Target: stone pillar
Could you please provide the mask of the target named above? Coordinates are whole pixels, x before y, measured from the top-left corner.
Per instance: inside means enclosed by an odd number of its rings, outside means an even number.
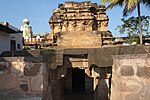
[[[94,78],[90,77],[86,75],[85,76],[85,93],[88,93],[93,92],[93,84]]]
[[[62,79],[65,75],[66,73],[66,68],[62,66],[59,66],[57,65],[56,69],[49,69],[49,82],[50,80],[49,84],[50,84],[52,88],[51,89],[52,96],[52,100],[64,100],[64,89]]]
[[[52,69],[54,70],[49,70],[50,72],[50,83],[52,88],[51,93],[52,91],[52,96],[53,100],[64,100],[64,92],[63,88],[62,79],[60,78],[58,78],[58,70],[56,69]]]
[[[111,67],[106,67],[102,68],[95,68],[95,72],[100,74],[99,75],[95,80],[96,85],[95,83],[96,86],[95,87],[94,100],[109,100],[110,96],[109,94],[111,93],[109,93],[110,85],[111,71]]]
[[[95,99],[96,100],[109,100],[109,79],[105,79],[102,78],[98,79],[98,84],[96,88],[96,91],[94,92],[97,92],[95,96],[96,96]]]
[[[45,94],[46,95],[44,99],[42,100],[63,100],[64,96],[63,98],[64,95],[63,90],[63,86],[61,80],[62,82],[61,78],[65,75],[66,71],[66,69],[60,65],[64,64],[63,63],[63,54],[61,50],[54,50],[50,49],[52,50],[43,50],[41,53],[44,57],[45,58],[47,59],[47,64],[49,72],[48,78],[48,82],[47,91]]]

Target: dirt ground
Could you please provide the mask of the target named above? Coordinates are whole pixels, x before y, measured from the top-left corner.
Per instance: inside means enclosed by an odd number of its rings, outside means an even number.
[[[63,100],[94,100],[94,95],[91,91],[91,93],[65,93],[65,99]]]

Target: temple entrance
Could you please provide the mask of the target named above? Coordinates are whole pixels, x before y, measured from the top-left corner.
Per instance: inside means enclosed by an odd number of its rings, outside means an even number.
[[[92,89],[93,85],[93,79],[88,77],[85,72],[85,69],[73,68],[68,68],[67,71],[66,75],[63,81],[64,81],[64,100],[94,100],[94,96],[93,87]]]
[[[72,71],[72,92],[75,93],[84,93],[85,91],[85,71],[86,70],[82,69],[73,68]]]
[[[63,80],[64,92],[64,100],[94,100],[93,83],[93,78],[89,77],[85,72],[86,69],[88,69],[88,55],[86,54],[77,54],[75,55],[65,55],[64,58],[64,64],[63,66],[67,67],[67,70],[65,75],[62,80]]]

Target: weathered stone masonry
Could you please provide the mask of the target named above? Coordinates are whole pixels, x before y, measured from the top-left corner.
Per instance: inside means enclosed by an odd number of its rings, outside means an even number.
[[[33,50],[27,51],[9,52],[3,54],[2,56],[10,56],[8,57],[1,57],[0,60],[0,99],[3,100],[14,100],[19,99],[40,100],[44,99],[45,100],[54,100],[53,97],[62,97],[60,96],[55,96],[55,94],[59,94],[54,91],[55,85],[59,86],[60,84],[56,85],[58,84],[54,83],[56,81],[57,83],[57,76],[59,76],[58,79],[60,77],[56,70],[57,66],[62,65],[62,60],[63,58],[59,55],[62,55],[62,52],[60,50],[56,50],[52,49],[50,50],[37,50],[31,51]],[[10,57],[13,56],[15,57]]]
[[[22,99],[24,98],[32,100],[34,99],[53,100],[64,100],[64,89],[66,89],[72,93],[72,87],[67,83],[72,84],[71,82],[72,76],[67,76],[68,69],[73,69],[73,67],[77,66],[81,67],[83,64],[87,75],[86,80],[85,87],[86,85],[85,92],[92,91],[94,90],[94,100],[108,100],[110,96],[109,92],[110,88],[111,68],[112,68],[114,74],[115,73],[114,69],[116,65],[113,68],[113,62],[112,55],[131,54],[135,54],[150,53],[150,46],[121,46],[119,47],[110,47],[90,49],[83,48],[73,49],[46,49],[30,51],[25,51],[23,56],[23,51],[13,52],[6,56],[18,56],[16,57],[1,57],[0,60],[0,98],[1,100],[5,100],[7,95],[8,100],[10,100],[18,98]],[[118,74],[123,76],[117,76],[121,80],[118,79],[112,82],[112,89],[111,93],[112,93],[111,97],[113,97],[114,89],[113,85],[117,86],[121,83],[115,83],[118,81],[123,81],[120,77],[124,77],[132,79],[133,78],[139,77],[141,83],[143,84],[142,79],[144,77],[144,86],[146,85],[145,89],[148,87],[148,78],[149,74],[148,69],[148,61],[144,68],[144,63],[140,63],[141,59],[139,57],[139,65],[138,69],[134,69],[130,63],[125,67],[120,67],[120,74]],[[128,88],[121,87],[124,91],[120,93],[126,98],[126,95],[130,95],[129,92],[123,92]],[[64,84],[64,77],[71,77],[66,80],[66,84]],[[137,84],[129,89],[134,90],[134,86],[139,86],[141,84]],[[145,92],[144,96],[148,96],[147,95],[146,89]],[[76,62],[76,60],[80,62],[78,65]],[[89,68],[93,68],[90,73]],[[92,85],[89,79],[92,79]],[[112,100],[118,100],[113,98],[112,98]],[[112,76],[117,77],[113,74]],[[79,61],[84,61],[83,63]],[[130,62],[127,59],[125,60]],[[143,61],[145,61],[143,57]],[[133,90],[134,94],[136,95]],[[142,73],[145,72],[145,74]],[[136,81],[139,82],[139,80]],[[117,90],[120,91],[120,89]],[[127,85],[128,87],[128,82]],[[88,88],[91,87],[93,88]],[[123,99],[126,100],[128,99]],[[130,83],[129,86],[130,87]]]
[[[15,99],[19,98],[33,99],[41,99],[43,96],[43,94],[46,90],[48,83],[47,79],[48,73],[47,62],[41,57],[2,57],[4,58],[0,58],[0,98],[1,100],[10,99],[10,98],[15,100]]]
[[[118,56],[114,56],[113,70],[112,77],[112,87],[111,96],[111,100],[149,100],[150,98],[150,63],[150,54],[137,54],[135,55],[128,55]]]
[[[108,29],[108,23],[109,19],[105,11],[106,11],[106,7],[103,5],[98,5],[97,3],[93,3],[89,1],[81,2],[75,2],[71,1],[71,2],[68,1],[63,4],[59,4],[57,8],[53,10],[53,14],[50,18],[49,23],[50,27],[52,30],[51,34],[53,34],[55,44],[56,42],[57,44],[57,45],[62,47],[65,48],[98,48],[102,46],[103,45],[108,45],[113,44],[112,38],[112,34],[111,33]]]

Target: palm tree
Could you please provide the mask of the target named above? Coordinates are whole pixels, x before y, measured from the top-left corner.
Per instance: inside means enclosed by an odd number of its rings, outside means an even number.
[[[144,4],[148,7],[150,7],[150,0],[102,0],[102,3],[106,4],[104,3],[109,3],[109,6],[106,8],[113,8],[113,7],[118,5],[122,7],[124,4],[123,16],[127,16],[129,14],[137,7],[138,13],[139,22],[140,28],[140,35],[139,33],[140,42],[141,46],[143,44],[142,37],[142,24],[141,20],[140,7],[140,3]]]

